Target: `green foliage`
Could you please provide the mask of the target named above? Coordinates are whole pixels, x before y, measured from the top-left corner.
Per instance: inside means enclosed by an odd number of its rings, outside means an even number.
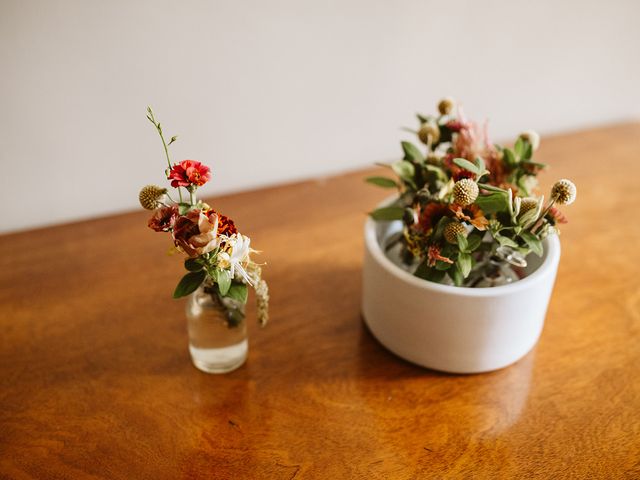
[[[444,282],[448,276],[455,285],[473,284],[483,274],[473,270],[488,264],[487,260],[495,254],[498,247],[507,247],[498,252],[498,256],[507,255],[510,249],[522,255],[543,253],[542,241],[549,232],[554,220],[544,217],[538,218],[543,205],[521,212],[522,199],[530,196],[537,184],[537,174],[545,165],[534,161],[532,144],[524,136],[517,139],[512,148],[495,145],[495,151],[480,152],[475,158],[469,157],[466,140],[460,130],[468,128],[468,123],[451,112],[445,115],[417,115],[420,125],[430,121],[441,129],[438,142],[426,145],[416,142],[402,141],[403,159],[388,165],[398,176],[397,180],[384,177],[368,177],[366,182],[385,188],[399,188],[398,198],[391,204],[370,213],[372,219],[383,221],[402,220],[405,212],[404,233],[398,240],[405,248],[403,261],[409,265],[417,261],[419,265],[414,274],[429,281]],[[460,168],[470,173],[465,175],[478,184],[479,194],[471,205],[452,207],[459,192],[454,195],[453,188]],[[445,226],[453,221],[461,223],[469,234],[456,236],[456,244],[449,244],[443,236]],[[453,263],[434,260],[433,254],[436,250],[443,258],[450,259]],[[485,219],[489,221],[489,233],[484,231]],[[419,128],[406,130],[415,135],[419,133]],[[413,223],[418,210],[418,225]],[[487,166],[496,170],[489,173]],[[431,248],[432,258],[427,259]]]
[[[458,256],[456,263],[456,266],[459,270],[463,278],[467,278],[470,272],[473,266],[473,259],[469,253],[461,252]]]
[[[173,298],[179,298],[183,297],[192,293],[201,285],[204,280],[206,276],[206,272],[203,270],[195,272],[191,272],[184,275],[177,285],[173,294]]]
[[[375,220],[381,221],[385,221],[402,220],[404,213],[404,208],[400,207],[381,207],[369,213],[370,216]]]
[[[481,173],[477,165],[463,158],[454,158],[453,160],[454,164],[463,169],[478,175]]]
[[[232,280],[230,271],[217,268],[214,272],[214,279],[218,286],[219,291],[222,296],[226,296],[231,286],[231,282]]]
[[[541,256],[543,255],[543,248],[541,240],[534,234],[528,231],[521,231],[520,236],[526,243],[536,255]]]
[[[404,160],[409,161],[415,164],[424,163],[424,158],[422,154],[418,148],[410,142],[404,141],[401,144],[404,154]]]
[[[398,176],[401,179],[408,185],[415,189],[416,187],[414,179],[415,173],[415,169],[414,165],[410,162],[405,160],[401,160],[395,162],[391,164],[391,167]]]
[[[204,267],[203,263],[202,262],[199,258],[189,258],[185,260],[184,265],[185,269],[191,272],[196,272],[203,269]]]
[[[384,188],[397,188],[398,186],[395,180],[386,177],[372,176],[374,177],[369,177],[364,180],[371,184]]]
[[[414,273],[414,275],[425,280],[436,282],[441,282],[444,278],[447,272],[430,267],[429,266],[426,260],[420,264]]]
[[[508,148],[504,148],[503,150],[504,156],[504,160],[507,165],[510,169],[515,167],[517,163],[516,156],[512,150]]]
[[[246,284],[237,282],[233,282],[230,287],[227,293],[227,296],[243,304],[246,304],[248,297],[248,288]]]
[[[481,209],[485,214],[491,214],[502,211],[506,210],[508,207],[508,193],[498,192],[494,192],[487,194],[483,195],[479,195],[475,202]]]

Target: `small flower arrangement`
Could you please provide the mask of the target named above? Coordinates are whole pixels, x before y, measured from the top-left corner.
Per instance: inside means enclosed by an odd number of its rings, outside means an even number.
[[[186,255],[184,266],[187,271],[176,287],[172,297],[178,298],[191,294],[203,285],[205,292],[215,296],[226,311],[230,324],[239,323],[244,317],[244,309],[248,296],[248,287],[253,287],[256,293],[258,321],[263,325],[267,323],[269,295],[267,283],[261,278],[261,266],[251,259],[251,254],[257,252],[250,247],[250,238],[240,233],[233,220],[196,198],[196,190],[211,179],[211,169],[198,161],[186,160],[172,164],[169,153],[169,146],[177,140],[176,135],[166,142],[161,125],[156,119],[153,110],[148,106],[147,118],[153,124],[161,138],[168,166],[166,174],[172,188],[177,191],[178,201],[172,198],[167,188],[151,185],[144,186],[138,195],[141,206],[154,212],[147,224],[153,231],[171,233],[173,249]]]
[[[379,187],[398,189],[400,196],[391,204],[373,211],[369,214],[376,221],[403,220],[403,230],[388,239],[385,248],[389,251],[397,250],[403,266],[424,280],[470,287],[499,285],[522,277],[528,254],[543,255],[543,238],[558,230],[558,224],[568,221],[556,206],[572,204],[576,197],[576,187],[570,180],[562,179],[554,184],[547,202],[538,192],[537,174],[547,166],[532,159],[539,145],[539,136],[534,131],[522,132],[511,149],[492,143],[489,139],[486,122],[482,127],[466,119],[460,108],[456,111],[453,99],[445,98],[438,105],[438,115],[417,115],[420,124],[417,130],[409,129],[427,149],[423,151],[411,142],[402,142],[403,158],[387,166],[396,174],[398,180],[385,177],[368,177],[366,181]],[[505,265],[512,271],[505,276]]]

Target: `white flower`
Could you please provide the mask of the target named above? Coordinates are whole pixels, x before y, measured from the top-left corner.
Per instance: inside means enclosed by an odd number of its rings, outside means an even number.
[[[217,256],[217,266],[222,269],[229,269],[231,266],[230,257],[228,253],[224,252],[220,252]]]
[[[252,282],[250,275],[247,272],[243,265],[249,260],[250,246],[250,238],[240,234],[234,234],[225,241],[225,251],[218,254],[218,265],[222,268],[227,268],[220,265],[221,259],[225,264],[228,263],[230,272],[233,277],[238,277],[242,279],[251,286]]]

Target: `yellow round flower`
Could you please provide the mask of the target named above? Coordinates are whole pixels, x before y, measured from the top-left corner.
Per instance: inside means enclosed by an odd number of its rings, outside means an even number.
[[[443,99],[438,103],[438,111],[439,111],[441,115],[446,115],[450,114],[455,106],[455,104],[454,100],[450,97],[447,97]]]
[[[440,130],[437,124],[433,122],[424,122],[418,132],[418,136],[421,142],[427,145],[433,143],[437,143],[440,137]]]
[[[139,201],[142,207],[148,210],[154,210],[159,207],[161,198],[166,194],[167,190],[166,188],[162,188],[156,185],[147,185],[140,190],[139,195]]]
[[[453,195],[455,203],[463,207],[467,206],[475,202],[479,194],[479,188],[474,180],[467,178],[463,178],[455,183],[453,190]]]
[[[465,237],[467,236],[467,231],[465,227],[460,223],[455,221],[451,221],[453,222],[448,223],[444,229],[443,235],[446,241],[451,244],[457,244],[457,235],[459,234]]]

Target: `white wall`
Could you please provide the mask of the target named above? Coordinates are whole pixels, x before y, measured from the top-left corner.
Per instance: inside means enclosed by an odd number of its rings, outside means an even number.
[[[164,1],[0,0],[0,199],[4,208],[0,231],[9,231],[137,208],[137,191],[144,183],[161,183],[164,164],[160,141],[145,117],[146,104],[153,105],[168,134],[181,134],[174,150],[176,160],[192,158],[211,165],[215,176],[203,193],[214,194],[348,170],[398,156],[399,126],[412,123],[415,110],[430,111],[439,97],[450,94],[463,101],[468,116],[491,119],[494,138],[503,139],[528,127],[547,133],[640,116],[640,31],[637,27],[640,5],[638,1],[421,1],[341,0]]]

